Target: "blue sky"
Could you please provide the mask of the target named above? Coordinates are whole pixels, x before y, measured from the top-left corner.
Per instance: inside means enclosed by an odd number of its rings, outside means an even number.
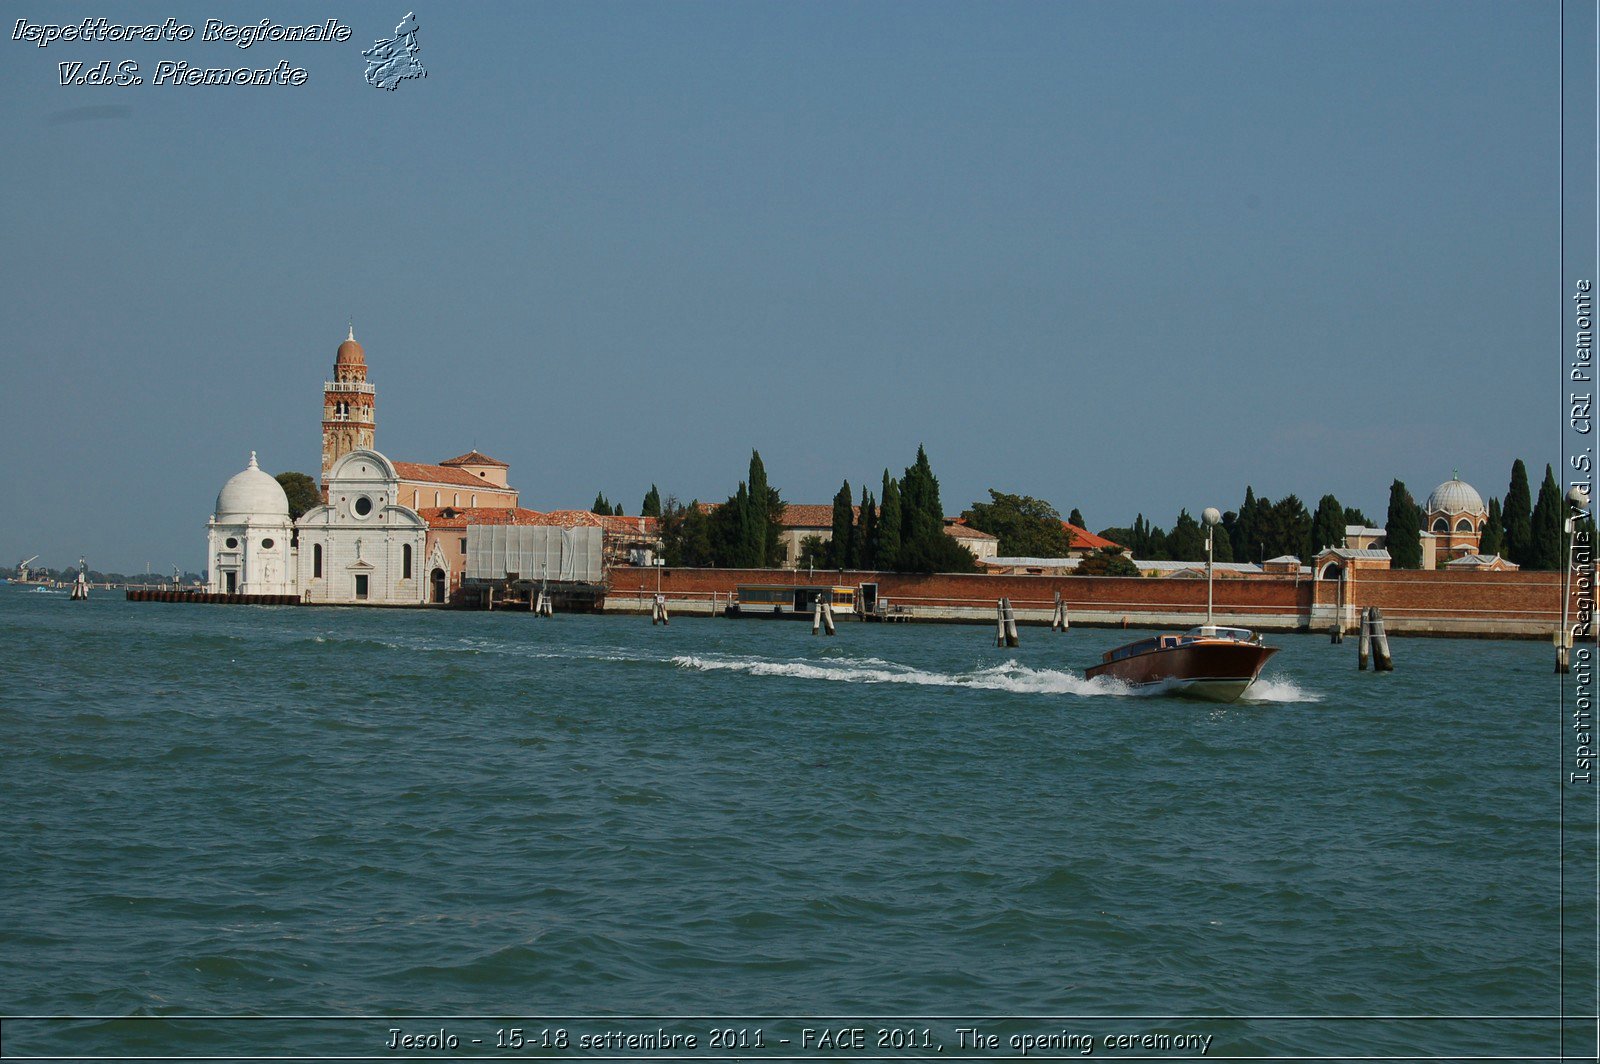
[[[634,512],[651,483],[684,499],[728,496],[756,447],[787,500],[817,503],[928,450],[951,513],[995,487],[1081,508],[1093,528],[1238,504],[1247,483],[1266,496],[1335,494],[1379,519],[1396,475],[1420,497],[1457,468],[1487,496],[1503,494],[1512,460],[1557,461],[1562,285],[1558,271],[1560,7],[1553,3],[660,3],[424,5],[415,9],[427,78],[383,92],[364,83],[361,50],[392,30],[407,4],[8,4],[0,88],[8,148],[1,154],[0,561],[89,559],[99,569],[200,568],[214,493],[255,449],[268,471],[319,469],[320,388],[351,316],[378,388],[378,447],[399,460],[436,461],[475,447],[508,462],[526,507],[586,507],[598,489]],[[56,43],[45,49],[9,39],[15,18],[61,23],[99,16],[130,20],[344,21],[355,33],[347,44]],[[57,62],[106,59],[222,65],[292,63],[310,72],[302,87],[59,86]]]

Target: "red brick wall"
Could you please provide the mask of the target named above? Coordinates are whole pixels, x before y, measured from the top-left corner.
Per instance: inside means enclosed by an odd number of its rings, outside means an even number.
[[[725,601],[740,584],[857,584],[877,581],[881,595],[903,605],[988,607],[1008,596],[1019,609],[1049,609],[1059,589],[1071,609],[1126,614],[1136,619],[1140,613],[1205,610],[1206,588],[1204,580],[1054,576],[928,575],[862,572],[804,574],[786,570],[664,569],[660,573],[662,591],[674,598],[709,599],[714,592]],[[1431,571],[1361,570],[1351,585],[1352,606],[1378,605],[1388,617],[1420,621],[1437,619],[1559,622],[1561,573],[1472,573]],[[1330,605],[1334,600],[1335,582],[1286,577],[1216,580],[1215,601],[1219,610],[1233,614],[1298,614],[1305,623],[1313,600]],[[635,595],[651,596],[656,590],[656,569],[621,567],[609,570],[613,602],[624,603]],[[1579,588],[1574,587],[1574,613]]]
[[[661,573],[661,591],[672,597],[707,598],[714,592],[725,599],[741,584],[797,584],[854,586],[866,582],[878,582],[880,595],[909,606],[992,606],[997,599],[1008,596],[1016,607],[1050,609],[1058,589],[1071,608],[1134,614],[1188,609],[1204,612],[1207,588],[1203,580],[1090,577],[1012,576],[949,574],[928,575],[861,572],[803,574],[790,570],[664,569]],[[1287,579],[1220,580],[1214,585],[1217,608],[1237,613],[1260,612],[1278,614],[1304,612],[1309,606],[1310,581]],[[614,568],[609,571],[613,599],[624,600],[636,594],[652,595],[656,588],[656,571],[643,568]]]
[[[1361,571],[1352,583],[1354,604],[1379,607],[1387,617],[1424,619],[1447,618],[1467,620],[1479,617],[1560,622],[1561,574],[1557,572],[1462,572],[1407,570]]]

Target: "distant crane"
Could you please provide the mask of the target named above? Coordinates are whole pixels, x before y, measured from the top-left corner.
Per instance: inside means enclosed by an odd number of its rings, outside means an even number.
[[[40,556],[35,555],[20,562],[17,567],[17,581],[20,583],[27,583],[30,574],[29,565]]]

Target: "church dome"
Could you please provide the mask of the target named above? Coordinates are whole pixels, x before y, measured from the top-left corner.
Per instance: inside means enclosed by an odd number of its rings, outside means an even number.
[[[228,480],[217,497],[215,514],[218,521],[262,517],[288,519],[288,501],[283,488],[276,480],[258,467],[255,452],[252,451],[248,467]]]
[[[1431,514],[1466,514],[1481,515],[1487,512],[1480,495],[1472,486],[1460,480],[1458,476],[1437,486],[1429,495],[1424,506],[1424,512]]]
[[[364,365],[364,351],[362,347],[354,338],[352,325],[346,340],[339,345],[336,356],[336,365]]]

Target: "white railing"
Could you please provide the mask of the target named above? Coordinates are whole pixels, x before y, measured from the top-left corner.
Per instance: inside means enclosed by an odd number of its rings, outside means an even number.
[[[334,391],[367,394],[375,394],[375,385],[365,382],[357,382],[325,381],[325,391]]]

